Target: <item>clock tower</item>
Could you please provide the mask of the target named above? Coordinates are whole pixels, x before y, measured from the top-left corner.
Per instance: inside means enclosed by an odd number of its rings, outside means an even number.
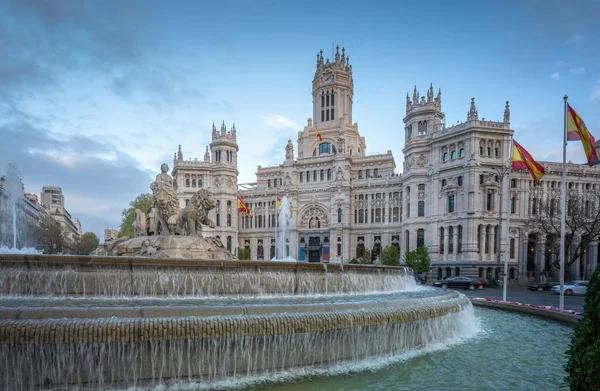
[[[312,87],[313,101],[313,117],[315,125],[318,129],[339,125],[341,119],[345,119],[345,122],[352,123],[352,110],[353,90],[352,67],[349,63],[349,59],[345,54],[345,48],[342,48],[341,55],[337,45],[334,63],[328,59],[324,61],[322,49],[317,55],[317,67]]]
[[[353,83],[352,67],[345,53],[345,49],[337,46],[334,59],[324,59],[322,49],[317,55],[316,71],[312,83],[313,107],[313,117],[309,118],[306,126],[298,135],[298,158],[304,158],[320,156],[324,154],[333,154],[364,155],[366,147],[365,139],[359,135],[357,123],[352,123],[352,109],[354,88]]]

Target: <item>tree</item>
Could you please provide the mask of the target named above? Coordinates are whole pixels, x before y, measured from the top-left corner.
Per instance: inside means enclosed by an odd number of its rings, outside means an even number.
[[[399,249],[395,246],[386,246],[383,250],[381,259],[383,265],[393,266],[397,266],[401,263],[399,261],[400,257]]]
[[[250,249],[248,248],[242,248],[238,247],[238,259],[241,260],[250,260]]]
[[[408,267],[412,268],[415,273],[425,273],[429,271],[430,263],[431,260],[426,246],[421,246],[414,250],[410,250],[406,252],[404,258],[405,262]]]
[[[370,264],[371,262],[371,252],[367,249],[365,249],[362,256],[358,258],[359,263],[364,264]]]
[[[566,202],[567,212],[565,220],[565,274],[570,275],[571,265],[582,257],[592,241],[600,239],[600,193],[596,191],[579,189],[568,189]],[[561,192],[560,188],[551,188],[545,191],[540,187],[536,187],[531,192],[531,212],[526,227],[541,234],[546,240],[546,248],[555,254],[560,254],[561,212]],[[551,263],[555,268],[560,268],[560,256],[551,259]],[[573,249],[569,257],[569,251]]]
[[[129,203],[129,208],[123,210],[122,215],[122,219],[120,229],[119,236],[123,236],[134,237],[134,232],[133,225],[135,218],[135,209],[140,209],[144,213],[146,213],[153,203],[153,199],[151,193],[143,193],[135,197],[137,198]]]
[[[40,223],[38,230],[38,240],[45,254],[55,254],[64,252],[68,245],[66,237],[59,222],[54,219],[51,215],[45,213]]]
[[[91,232],[85,232],[81,237],[79,241],[75,244],[74,249],[75,253],[81,255],[88,255],[94,251],[98,247],[99,239],[95,233]]]
[[[598,369],[598,362],[600,362],[600,267],[597,267],[590,281],[585,298],[585,302],[583,318],[575,327],[573,336],[569,348],[565,353],[569,358],[565,368],[567,373],[566,381],[569,385],[572,391],[597,390],[600,383],[600,372]]]

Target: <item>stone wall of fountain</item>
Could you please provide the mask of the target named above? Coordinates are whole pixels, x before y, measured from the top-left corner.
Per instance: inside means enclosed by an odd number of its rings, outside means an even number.
[[[207,261],[147,258],[0,255],[0,363],[0,386],[7,390],[22,389],[72,389],[77,387],[97,390],[190,381],[212,382],[219,379],[277,372],[289,367],[316,367],[414,349],[461,335],[474,320],[471,303],[465,296],[452,291],[430,290],[422,293],[408,269],[360,265],[327,265],[280,262]]]

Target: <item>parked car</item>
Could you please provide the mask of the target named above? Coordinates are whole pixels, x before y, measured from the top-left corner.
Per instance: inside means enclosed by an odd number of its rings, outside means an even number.
[[[564,294],[567,295],[579,294],[584,295],[586,294],[589,281],[585,280],[574,280],[576,281],[569,282],[564,284]],[[560,285],[554,285],[551,289],[553,293],[560,294]]]
[[[433,285],[434,287],[449,288],[458,288],[469,289],[473,290],[484,286],[484,280],[472,278],[464,276],[460,276],[456,277],[453,277],[441,280],[435,281]]]
[[[531,290],[532,291],[550,291],[554,285],[556,285],[559,283],[551,281],[553,282],[549,282],[533,283],[528,285],[527,289]]]

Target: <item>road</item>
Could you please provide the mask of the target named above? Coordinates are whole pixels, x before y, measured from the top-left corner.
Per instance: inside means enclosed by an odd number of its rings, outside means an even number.
[[[511,301],[530,304],[559,307],[559,295],[549,291],[544,291],[540,292],[527,290],[526,286],[509,285],[507,291],[507,301]],[[469,290],[460,291],[470,298],[475,297],[481,297],[502,300],[503,292],[501,288],[483,288],[485,289],[471,291]],[[565,296],[564,303],[564,309],[583,312],[585,296]]]

